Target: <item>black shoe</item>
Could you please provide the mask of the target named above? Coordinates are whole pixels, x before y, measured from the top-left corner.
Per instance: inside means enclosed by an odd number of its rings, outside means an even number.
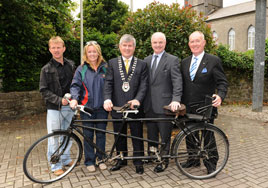
[[[181,164],[182,168],[198,167],[200,166],[200,161],[190,161],[189,159],[189,161],[182,163]]]
[[[127,161],[118,160],[118,161],[114,166],[110,168],[110,171],[115,171],[120,170],[120,168],[127,165]]]
[[[212,166],[208,168],[207,169],[207,174],[211,174],[212,173],[216,170],[216,166],[212,165],[214,166]],[[215,177],[215,176],[214,175],[214,177]]]
[[[158,164],[154,169],[154,172],[158,173],[162,172],[167,168],[164,168],[162,164]],[[166,167],[167,167],[167,166],[166,165]]]
[[[143,166],[136,166],[136,173],[141,174],[145,173],[144,172],[144,170]]]

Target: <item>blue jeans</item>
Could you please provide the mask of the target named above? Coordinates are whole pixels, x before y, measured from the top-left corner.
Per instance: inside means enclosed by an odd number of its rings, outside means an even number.
[[[97,151],[95,151],[93,147],[89,145],[87,141],[85,139],[84,142],[84,149],[85,159],[84,163],[86,166],[95,165],[96,161],[96,159],[101,160],[103,159],[103,155]],[[94,131],[96,135],[96,144],[101,150],[105,151],[106,134],[104,132],[96,131],[84,128],[83,131],[84,135],[92,141],[94,140]],[[108,117],[108,113],[103,109],[98,109],[100,110],[95,110],[93,114],[92,112],[92,116],[86,115],[88,114],[82,113],[80,115],[82,120],[97,119],[107,119]],[[83,122],[83,124],[84,126],[93,127],[104,130],[106,130],[107,122],[93,123],[87,122]]]
[[[48,134],[53,132],[53,130],[60,130],[58,129],[66,130],[69,126],[71,122],[74,113],[69,106],[62,106],[60,111],[58,110],[54,110],[48,109],[47,112],[47,128]],[[70,152],[71,144],[70,142],[67,148],[62,156],[59,162],[55,164],[51,164],[51,171],[55,171],[61,169],[63,165],[68,165],[71,161],[70,156]],[[48,143],[48,149],[47,154],[48,160],[50,160],[51,156],[58,147],[59,144],[59,140],[51,138],[49,138]]]

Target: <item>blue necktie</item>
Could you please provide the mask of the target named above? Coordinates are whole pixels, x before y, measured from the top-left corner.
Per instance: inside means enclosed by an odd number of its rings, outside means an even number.
[[[194,62],[193,62],[191,67],[190,70],[190,75],[192,82],[195,76],[196,71],[195,71],[197,68],[197,64],[198,58],[194,57]]]

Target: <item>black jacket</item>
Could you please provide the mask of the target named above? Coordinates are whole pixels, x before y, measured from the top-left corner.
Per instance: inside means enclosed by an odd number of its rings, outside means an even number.
[[[64,94],[60,84],[59,77],[57,70],[54,64],[53,63],[53,59],[51,59],[41,70],[40,76],[39,91],[40,91],[42,96],[45,100],[47,109],[50,109],[59,110],[61,105],[61,101]],[[68,80],[70,84],[72,80],[74,71],[75,71],[75,67],[74,62],[65,58],[64,59],[64,63],[71,67],[72,72],[68,73]]]
[[[220,96],[223,101],[227,93],[228,87],[228,82],[221,64],[222,64],[221,59],[216,56],[206,53],[205,53],[201,62],[197,70],[195,77],[193,81],[191,81],[189,70],[191,62],[192,56],[190,56],[184,59],[181,64],[181,68],[183,79],[183,90],[182,103],[186,105],[187,112],[194,113],[195,108],[191,109],[190,107],[192,103],[200,102],[205,100],[205,95],[211,96],[216,93]],[[216,114],[216,107],[214,111]]]
[[[122,89],[123,82],[120,75],[119,68],[118,58],[121,58],[122,63],[124,63],[122,58],[120,55],[120,57],[112,59],[108,62],[108,66],[105,78],[104,87],[104,101],[108,99],[110,99],[112,102],[114,106],[122,106],[131,100],[136,99],[142,104],[148,87],[148,71],[146,65],[146,64],[143,60],[137,59],[137,63],[131,81],[129,82],[130,88],[128,92],[124,92]],[[128,74],[126,73],[125,66],[122,66],[122,70],[125,77],[126,78],[128,78],[132,73],[132,67],[134,63],[134,59],[133,57],[130,65]],[[119,118],[123,115],[117,113],[114,111],[112,111],[112,117]]]

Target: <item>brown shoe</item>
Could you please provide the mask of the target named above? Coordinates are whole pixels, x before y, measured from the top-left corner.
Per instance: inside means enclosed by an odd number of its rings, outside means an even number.
[[[61,169],[55,171],[53,171],[53,174],[57,176],[59,176],[63,174],[65,172]]]
[[[74,162],[72,160],[69,164],[65,165],[65,166],[69,167],[73,165]]]

